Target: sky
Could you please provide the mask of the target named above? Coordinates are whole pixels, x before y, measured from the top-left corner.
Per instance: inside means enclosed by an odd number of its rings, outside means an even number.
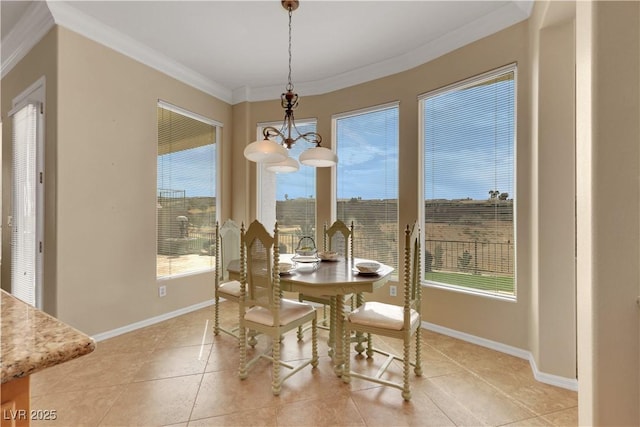
[[[424,107],[425,138],[423,142],[425,171],[424,199],[488,199],[490,189],[509,193],[509,198],[513,198],[514,172],[514,132],[513,79],[489,85],[482,85],[455,92],[446,92],[423,100]],[[337,197],[341,199],[360,198],[365,199],[395,199],[398,193],[398,129],[398,108],[390,108],[338,119],[336,129],[338,163],[337,168]],[[215,146],[211,145],[160,156],[158,163],[159,188],[186,189],[186,197],[212,196],[216,177],[209,165],[216,157]],[[315,197],[315,168],[302,165],[297,173],[277,174],[276,200]],[[300,140],[289,153],[294,157],[313,145]],[[301,133],[315,130],[315,123],[298,124]],[[495,102],[500,99],[512,102]]]
[[[215,164],[216,154],[216,144],[210,144],[191,149],[185,150],[163,155],[158,157],[157,171],[158,175],[158,189],[185,190],[185,197],[211,197],[215,196],[216,173],[214,169],[210,165]]]
[[[425,100],[424,117],[425,126],[424,157],[425,170],[424,199],[466,199],[487,200],[491,189],[509,193],[509,198],[513,197],[514,173],[514,139],[513,102],[496,103],[496,99],[513,100],[513,80],[478,86],[453,93],[445,93]],[[397,199],[398,175],[402,172],[397,170],[399,141],[397,107],[339,119],[336,128],[338,164],[337,169],[337,198],[342,199],[359,198],[366,199]],[[302,167],[299,172],[278,176],[277,200],[285,200],[285,193],[289,198],[308,197],[314,192],[313,168]]]

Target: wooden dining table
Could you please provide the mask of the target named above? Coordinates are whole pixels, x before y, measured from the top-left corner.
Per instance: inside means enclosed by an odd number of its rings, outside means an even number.
[[[296,268],[289,274],[280,274],[280,286],[283,291],[296,292],[311,296],[335,296],[338,303],[336,307],[337,312],[335,330],[335,346],[333,350],[333,360],[334,370],[337,375],[341,377],[344,360],[343,348],[344,336],[344,318],[345,314],[344,295],[371,292],[383,286],[390,278],[395,268],[382,263],[376,274],[362,274],[354,267],[358,262],[371,261],[359,258],[351,260],[304,262],[297,261],[295,254],[280,254],[280,262],[296,262]],[[239,259],[229,262],[228,269],[230,279],[240,280],[240,264]]]

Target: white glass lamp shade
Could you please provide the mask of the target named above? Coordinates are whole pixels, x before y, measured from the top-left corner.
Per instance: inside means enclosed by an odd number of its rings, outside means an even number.
[[[267,163],[265,168],[269,171],[279,173],[286,173],[295,172],[299,170],[299,165],[298,161],[291,157],[288,157],[283,161],[275,163]]]
[[[335,166],[338,160],[337,156],[334,152],[327,148],[323,147],[314,147],[306,150],[300,155],[299,159],[302,164],[315,167],[328,167]]]
[[[282,145],[270,140],[267,139],[263,140],[259,140],[251,143],[244,148],[244,157],[251,161],[262,163],[262,162],[273,163],[284,161],[288,156],[287,149]]]

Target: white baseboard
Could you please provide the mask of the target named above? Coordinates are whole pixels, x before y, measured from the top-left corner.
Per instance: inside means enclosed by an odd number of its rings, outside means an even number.
[[[520,358],[529,361],[534,377],[538,381],[551,385],[575,391],[578,391],[578,380],[573,378],[568,378],[542,372],[538,370],[535,360],[531,352],[526,350],[507,345],[501,343],[458,331],[428,322],[422,322],[422,328],[481,346]]]
[[[216,301],[212,299],[206,301],[163,314],[108,331],[94,335],[92,338],[97,342],[118,336],[125,333],[129,332],[148,326],[188,313],[213,305]]]
[[[577,379],[563,377],[542,372],[538,370],[535,360],[531,352],[526,350],[458,331],[428,322],[422,322],[422,328],[448,336],[488,348],[529,361],[534,377],[538,381],[551,385],[575,391],[578,391],[578,383]],[[92,337],[96,342],[98,342],[111,338],[185,314],[213,305],[216,301],[212,299],[200,303],[137,322],[109,331],[97,334]]]

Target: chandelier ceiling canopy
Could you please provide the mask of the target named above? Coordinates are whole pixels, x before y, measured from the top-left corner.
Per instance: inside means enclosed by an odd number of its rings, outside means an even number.
[[[281,105],[285,112],[283,124],[280,129],[270,126],[264,127],[263,132],[264,139],[250,143],[244,150],[244,154],[247,159],[254,162],[265,163],[267,170],[280,173],[295,172],[300,168],[297,160],[289,156],[289,150],[298,142],[302,140],[314,145],[303,152],[299,157],[300,163],[314,167],[330,167],[337,164],[337,155],[329,149],[321,146],[322,139],[321,135],[315,132],[302,133],[297,129],[293,112],[298,105],[299,96],[294,91],[291,75],[292,41],[292,12],[298,8],[299,0],[281,0],[281,4],[288,12],[289,19],[288,82],[285,88],[286,92],[281,95]]]

